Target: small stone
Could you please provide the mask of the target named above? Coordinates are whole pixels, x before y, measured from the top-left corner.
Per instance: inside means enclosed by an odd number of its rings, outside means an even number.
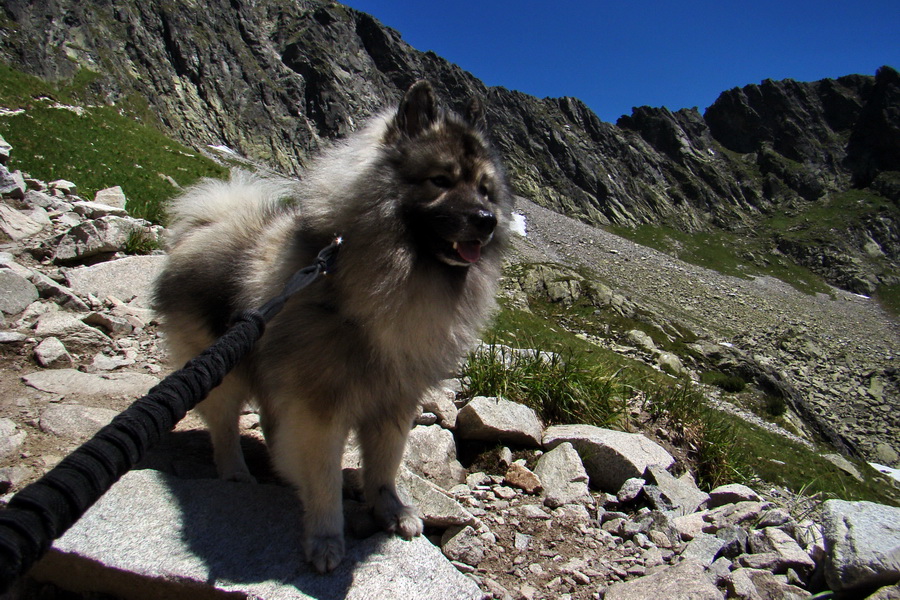
[[[442,550],[446,557],[453,561],[457,561],[472,566],[477,566],[484,558],[484,540],[480,538],[471,526],[467,526],[460,531],[443,544]]]
[[[511,464],[508,469],[504,477],[504,483],[511,486],[521,489],[529,494],[535,494],[540,492],[543,488],[540,480],[538,476],[526,467],[518,464]]]
[[[532,536],[531,536],[517,532],[515,532],[514,537],[514,546],[516,550],[523,551],[527,549],[530,543]]]
[[[535,471],[543,486],[543,496],[545,505],[553,508],[590,498],[588,486],[588,477],[578,453],[570,443],[564,442],[557,446],[552,450],[542,455],[538,461]]]
[[[4,459],[16,453],[23,443],[27,435],[25,431],[18,429],[16,423],[7,418],[0,418],[0,460]]]
[[[500,398],[475,397],[460,411],[457,417],[458,434],[462,439],[494,442],[498,441],[533,447],[540,446],[543,427],[535,411],[523,405]]]
[[[506,500],[510,500],[516,497],[516,493],[514,489],[506,486],[495,486],[493,489],[494,494],[499,498]]]
[[[40,426],[41,431],[70,439],[85,439],[90,437],[119,414],[116,410],[75,405],[50,405],[41,413]]]
[[[9,315],[14,315],[20,313],[39,298],[39,294],[37,288],[27,279],[19,275],[8,269],[0,269],[0,311]]]
[[[762,499],[754,490],[744,485],[734,483],[720,486],[710,491],[709,496],[708,507],[713,508],[727,504],[732,504],[743,501],[751,501],[758,502]]]
[[[617,494],[617,499],[619,503],[625,503],[634,500],[641,492],[646,482],[644,479],[638,478],[630,478],[623,483]]]
[[[57,337],[48,337],[35,347],[34,352],[37,363],[46,368],[68,368],[73,366],[74,360],[67,350],[64,344]]]
[[[433,413],[428,412],[424,412],[415,419],[415,425],[428,426],[433,425],[438,422],[438,417]]]
[[[73,182],[62,179],[58,179],[50,182],[48,184],[49,189],[54,190],[54,189],[59,190],[67,196],[75,195],[77,187]]]

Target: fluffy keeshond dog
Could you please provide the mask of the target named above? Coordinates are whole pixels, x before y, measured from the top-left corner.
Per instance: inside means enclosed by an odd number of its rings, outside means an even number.
[[[269,326],[253,351],[197,409],[210,430],[218,473],[227,480],[252,481],[239,446],[238,418],[245,402],[255,402],[275,470],[298,489],[304,509],[303,540],[306,557],[319,572],[334,570],[344,555],[341,459],[349,432],[355,431],[362,449],[364,492],[375,517],[386,530],[410,539],[423,531],[416,507],[405,505],[397,495],[395,479],[420,398],[426,390],[453,372],[492,312],[502,253],[508,237],[512,198],[500,161],[487,140],[481,103],[472,99],[464,116],[441,109],[428,82],[418,82],[407,91],[398,107],[375,118],[369,126],[323,153],[298,182],[236,173],[229,182],[206,181],[192,188],[170,205],[171,233],[168,262],[154,285],[154,305],[161,318],[173,360],[179,364],[193,357],[224,332],[234,312],[258,307],[280,292],[285,281],[300,268],[312,263],[318,251],[339,235],[343,238],[334,273],[294,296]]]

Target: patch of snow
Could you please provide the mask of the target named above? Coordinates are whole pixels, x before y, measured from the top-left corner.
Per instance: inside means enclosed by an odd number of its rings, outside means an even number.
[[[511,231],[523,237],[527,237],[526,224],[526,219],[525,215],[521,213],[515,212],[513,215],[513,219],[511,225]]]
[[[237,153],[233,150],[227,146],[223,145],[208,145],[208,147],[214,150],[224,153],[236,155]]]
[[[3,107],[0,107],[0,117],[9,117],[24,113],[26,111],[23,109],[11,109]]]
[[[890,477],[899,482],[900,482],[900,470],[876,463],[870,462],[869,464],[878,471]]]

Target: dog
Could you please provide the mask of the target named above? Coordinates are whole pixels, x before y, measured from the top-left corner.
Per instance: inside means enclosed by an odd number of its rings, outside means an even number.
[[[246,401],[256,403],[274,469],[297,489],[304,509],[302,539],[307,560],[319,573],[333,570],[344,556],[341,459],[349,432],[355,431],[362,449],[364,494],[375,518],[387,530],[410,540],[424,529],[417,510],[399,499],[395,480],[422,393],[453,373],[495,310],[495,296],[511,221],[512,196],[501,162],[488,140],[482,104],[474,98],[462,115],[441,108],[429,83],[420,80],[407,91],[397,107],[374,118],[368,126],[322,153],[298,181],[235,172],[229,181],[203,180],[170,204],[169,258],[154,285],[153,305],[160,316],[172,359],[180,364],[196,355],[226,330],[231,316],[238,311],[257,308],[279,293],[285,281],[339,234],[343,240],[333,273],[291,298],[269,325],[251,354],[196,408],[210,431],[218,474],[226,480],[253,482],[239,447],[239,414]]]

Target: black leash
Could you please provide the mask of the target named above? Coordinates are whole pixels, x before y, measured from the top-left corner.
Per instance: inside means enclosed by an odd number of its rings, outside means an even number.
[[[341,238],[337,238],[319,253],[314,263],[295,273],[285,285],[281,293],[257,310],[249,310],[237,314],[227,332],[202,353],[163,380],[42,477],[13,496],[6,509],[0,510],[0,594],[4,593],[48,551],[53,541],[61,536],[122,476],[137,464],[153,446],[193,408],[208,395],[252,348],[263,334],[267,323],[280,311],[291,296],[333,270]]]

